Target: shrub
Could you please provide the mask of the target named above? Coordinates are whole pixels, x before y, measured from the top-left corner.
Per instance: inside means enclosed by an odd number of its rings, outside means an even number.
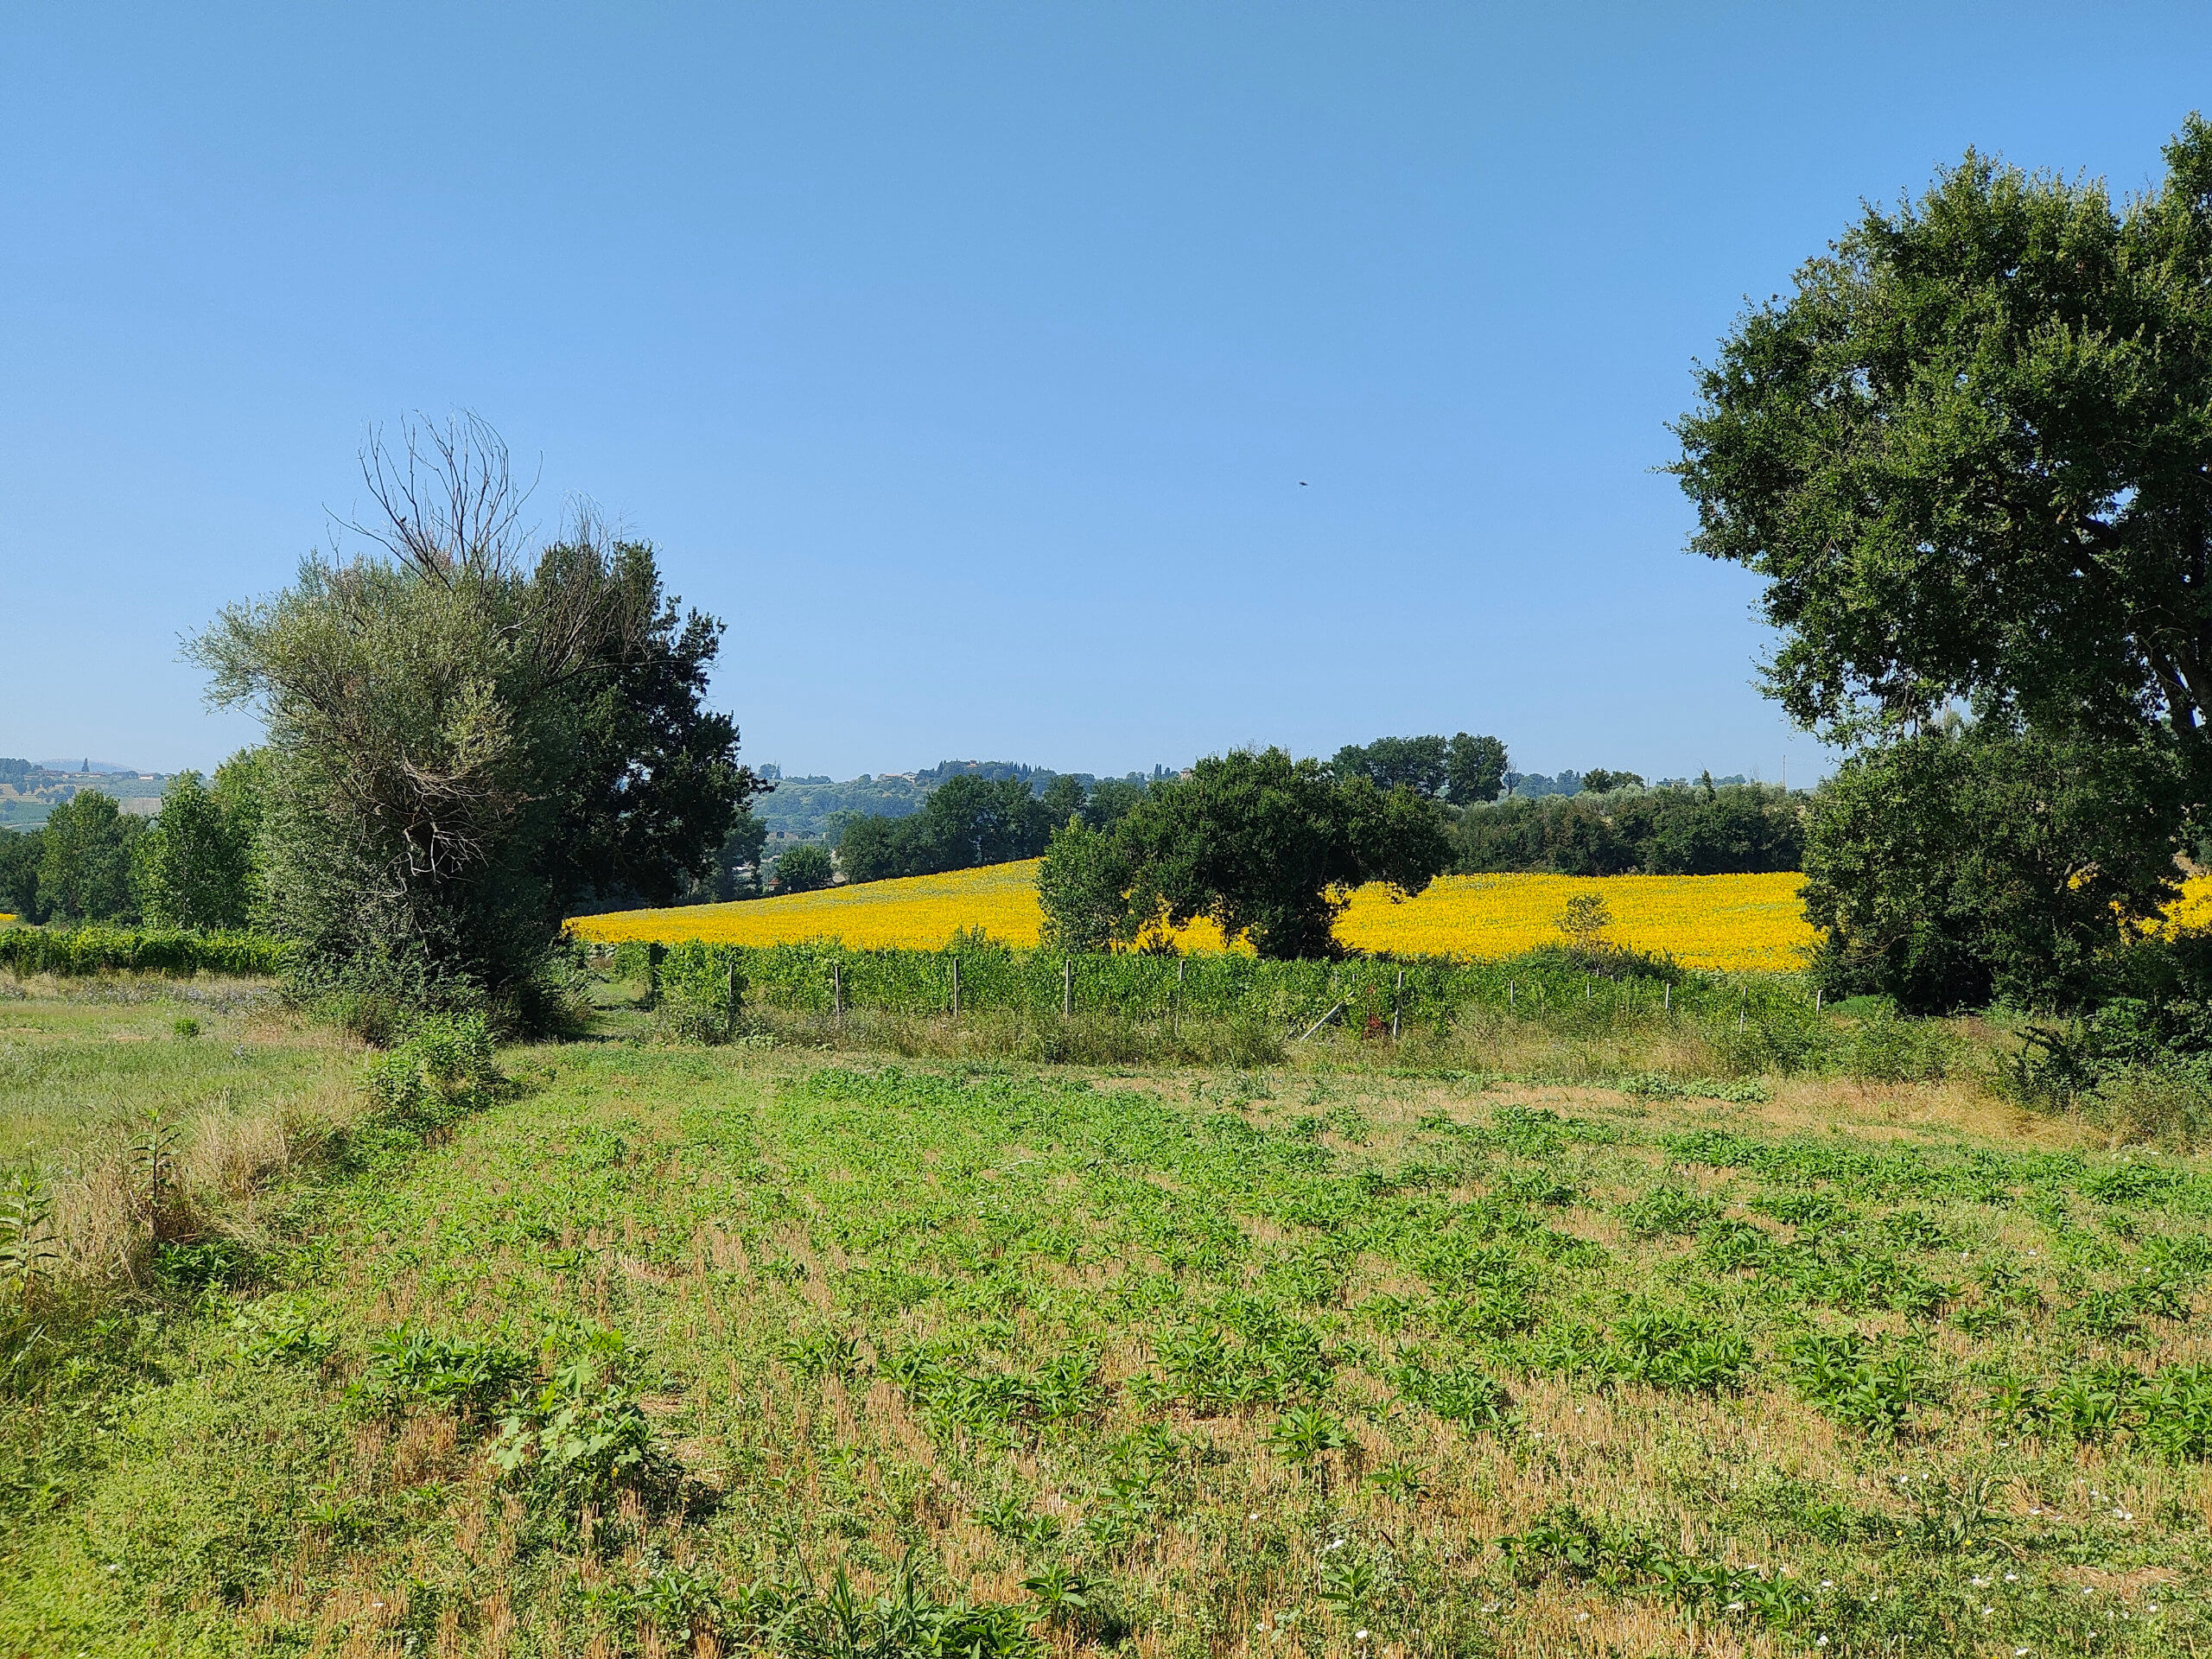
[[[283,970],[290,952],[283,942],[262,934],[238,931],[200,933],[177,930],[139,929],[94,925],[67,930],[19,927],[0,931],[0,966],[23,976],[42,974],[76,977],[123,970],[183,976],[203,972],[242,976],[275,975]]]
[[[664,1027],[679,1040],[705,1043],[721,1042],[734,1034],[748,981],[741,966],[741,953],[731,947],[711,946],[695,940],[678,944],[666,951],[658,969],[658,1000]]]

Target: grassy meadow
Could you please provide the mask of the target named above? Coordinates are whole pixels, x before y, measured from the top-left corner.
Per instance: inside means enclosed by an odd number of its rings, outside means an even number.
[[[178,1126],[166,1238],[105,1289],[50,1287],[9,1314],[0,1362],[0,1654],[2190,1654],[2212,1645],[2212,1370],[2202,1334],[2212,1185],[2202,1159],[2103,1147],[2078,1123],[2022,1114],[1959,1065],[1907,1083],[1834,1071],[1700,1082],[1680,1066],[1613,1088],[1538,1079],[1549,1027],[1497,1020],[1428,1046],[1318,1039],[1274,1065],[1052,1065],[960,1053],[957,1028],[888,1056],[867,1028],[766,1025],[711,1051],[653,1041],[647,1015],[612,1007],[594,1039],[503,1051],[497,1076],[396,1072],[238,989],[32,981],[0,1005],[0,1109],[15,1156],[82,1170],[134,1142],[122,1114],[158,1097]],[[283,1147],[243,1179],[223,1152],[275,1131]]]

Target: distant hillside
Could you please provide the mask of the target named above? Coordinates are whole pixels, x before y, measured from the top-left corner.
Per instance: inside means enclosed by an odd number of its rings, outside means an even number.
[[[83,760],[45,764],[0,756],[0,828],[23,829],[43,824],[54,806],[70,799],[82,789],[95,789],[116,798],[127,811],[142,814],[154,813],[169,779],[168,775],[143,773],[97,761],[86,771]]]
[[[971,774],[989,780],[1020,779],[1039,794],[1058,773],[1048,768],[1007,761],[947,760],[912,772],[865,775],[841,782],[824,776],[785,776],[777,766],[762,766],[761,772],[777,784],[774,792],[754,802],[753,813],[778,839],[818,840],[828,838],[841,815],[905,817],[918,810],[930,791],[951,777]],[[1131,772],[1128,780],[1142,785],[1153,778],[1175,775],[1169,768],[1155,766],[1150,774]],[[1094,774],[1073,773],[1087,787],[1098,780]]]

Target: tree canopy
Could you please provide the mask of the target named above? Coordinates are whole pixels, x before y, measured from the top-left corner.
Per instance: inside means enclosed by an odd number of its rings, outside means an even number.
[[[1155,785],[1115,831],[1130,863],[1132,912],[1141,925],[1161,920],[1177,925],[1210,916],[1229,940],[1249,939],[1261,957],[1281,958],[1330,957],[1338,951],[1332,930],[1350,889],[1370,882],[1383,882],[1407,894],[1417,893],[1451,864],[1451,847],[1439,810],[1407,786],[1382,791],[1364,777],[1338,778],[1316,760],[1294,760],[1280,747],[1201,759],[1187,777]]]
[[[377,556],[304,560],[293,586],[264,601],[230,607],[193,645],[218,703],[252,705],[267,724],[267,790],[261,838],[268,919],[304,944],[304,961],[332,973],[369,972],[404,959],[407,984],[446,986],[445,995],[501,994],[531,983],[572,905],[608,892],[671,899],[709,864],[756,782],[736,761],[734,724],[703,707],[704,677],[718,650],[722,627],[664,597],[650,545],[608,537],[588,517],[535,554],[524,546],[505,446],[479,422],[410,432],[402,454],[373,448],[364,468],[385,518],[369,531],[382,545]]]
[[[1462,731],[1448,740],[1440,735],[1379,738],[1366,745],[1344,746],[1329,765],[1339,779],[1361,778],[1383,791],[1402,787],[1427,798],[1448,798],[1455,806],[1496,800],[1510,761],[1503,742],[1492,736],[1474,736]]]
[[[838,861],[848,881],[857,882],[931,874],[1033,857],[1044,852],[1057,823],[1065,821],[1071,808],[1064,790],[1056,806],[1035,797],[1027,780],[1015,778],[988,779],[958,773],[932,789],[919,811],[904,817],[874,816],[852,819],[842,827],[837,844]]]
[[[1764,608],[1785,638],[1770,668],[1770,687],[1801,723],[1847,738],[1873,718],[1923,722],[1954,699],[2018,711],[2037,731],[2170,747],[2182,753],[2197,801],[2206,799],[2208,678],[2212,673],[2212,126],[2193,115],[2165,149],[2166,176],[2148,194],[2115,204],[2103,183],[2030,174],[1971,152],[1917,201],[1866,212],[1829,251],[1800,269],[1791,294],[1747,312],[1699,378],[1700,404],[1679,423],[1681,480],[1699,509],[1694,550],[1766,576]]]
[[[145,820],[123,813],[116,799],[99,791],[80,790],[69,800],[54,808],[41,834],[41,858],[35,888],[38,905],[46,916],[73,924],[97,920],[137,920],[137,908],[131,880],[132,847],[145,830]]]
[[[2115,955],[2179,893],[2169,837],[2182,780],[2166,757],[2145,746],[2039,737],[2016,723],[1993,717],[1967,723],[1954,720],[1851,756],[1815,796],[1808,817],[1805,895],[1808,915],[1826,935],[1815,969],[1832,992],[1880,991],[1911,1012],[1946,1012],[2002,998],[2028,1006],[2093,1004]]]
[[[219,768],[213,788],[194,771],[175,775],[164,792],[160,812],[134,848],[133,882],[144,918],[156,925],[200,929],[244,927],[254,902],[254,849],[261,817],[261,766],[258,754],[249,750]]]

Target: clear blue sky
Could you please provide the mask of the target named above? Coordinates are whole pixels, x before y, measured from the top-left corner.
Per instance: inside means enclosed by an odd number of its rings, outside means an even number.
[[[715,698],[740,719],[747,758],[842,776],[973,755],[1111,772],[1263,741],[1312,753],[1392,731],[1496,731],[1523,766],[1813,772],[1819,753],[1757,695],[1751,580],[1681,553],[1690,513],[1662,465],[1695,358],[1872,198],[1891,200],[1969,146],[2139,188],[2187,110],[2212,105],[2212,30],[2202,6],[888,5],[10,7],[0,79],[0,753],[206,766],[253,734],[243,719],[208,716],[175,642],[230,599],[269,591],[361,500],[354,459],[369,422],[475,409],[543,475],[536,513],[550,530],[572,492],[659,545],[674,588],[732,625]]]

